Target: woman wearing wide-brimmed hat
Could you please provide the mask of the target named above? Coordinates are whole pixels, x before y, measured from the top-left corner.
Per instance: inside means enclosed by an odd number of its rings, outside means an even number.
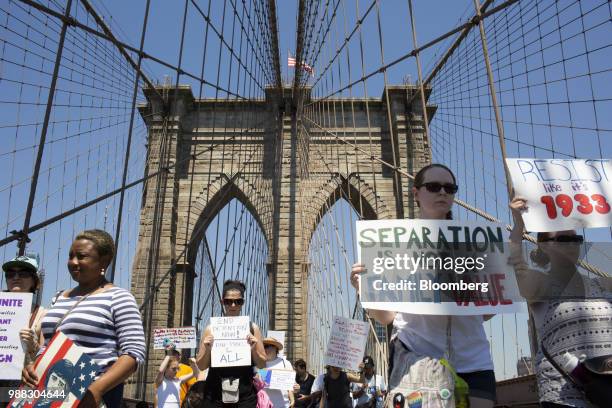
[[[293,370],[292,364],[282,356],[277,355],[283,349],[283,345],[277,340],[270,337],[263,338],[263,343],[266,354],[266,368],[273,369]],[[294,396],[292,391],[288,390],[267,389],[266,387],[265,391],[268,395],[274,407],[289,407],[294,405]]]

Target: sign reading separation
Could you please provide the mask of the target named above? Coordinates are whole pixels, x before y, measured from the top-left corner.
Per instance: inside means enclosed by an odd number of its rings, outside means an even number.
[[[368,336],[369,325],[365,322],[346,318],[335,315],[325,356],[325,364],[337,367],[353,370],[358,370],[364,354]]]
[[[153,338],[154,336],[154,349],[164,349],[167,344],[169,343],[173,344],[176,349],[196,349],[196,331],[194,327],[181,327],[179,328],[158,328],[154,329]]]
[[[612,160],[606,159],[567,160],[563,159],[531,159],[514,158],[506,160],[512,180],[516,195],[527,199],[528,210],[523,213],[523,218],[528,231],[545,232],[594,227],[607,227],[612,225],[612,216],[610,200],[612,196]]]
[[[19,331],[28,325],[29,318],[32,301],[32,293],[20,293],[0,292],[0,379],[9,379],[16,380],[21,379],[21,373],[24,363],[24,350],[19,335]]]
[[[361,276],[361,301],[364,308],[421,314],[442,315],[471,315],[521,312],[525,310],[524,300],[520,295],[513,266],[508,265],[509,247],[503,243],[508,241],[508,234],[501,224],[483,222],[475,223],[450,220],[407,220],[357,221],[357,240],[360,262],[365,265],[367,272]]]
[[[210,317],[210,326],[214,338],[213,347],[211,351],[211,367],[217,367],[242,366],[251,365],[251,350],[246,338],[250,332],[250,321],[248,316],[239,316],[237,317]]]

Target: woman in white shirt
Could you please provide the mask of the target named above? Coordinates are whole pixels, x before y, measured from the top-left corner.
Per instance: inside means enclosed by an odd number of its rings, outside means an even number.
[[[369,315],[385,326],[392,323],[397,336],[390,349],[390,356],[396,350],[402,349],[438,359],[447,357],[459,376],[469,384],[470,408],[489,408],[493,406],[496,397],[495,388],[495,379],[489,345],[483,326],[486,317],[478,315],[471,316],[422,315],[379,310],[369,310]],[[421,218],[437,220],[452,219],[451,208],[453,204],[454,195],[458,190],[455,177],[450,169],[440,164],[431,164],[421,169],[415,177],[412,191],[420,209]],[[351,284],[359,291],[359,275],[366,272],[364,264],[355,264],[352,269]],[[390,367],[389,386],[390,391],[396,386],[391,381],[406,370],[406,367]],[[394,359],[390,358],[389,365],[393,364]]]
[[[292,364],[282,356],[278,356],[278,353],[283,347],[281,343],[275,339],[270,337],[263,339],[263,343],[266,354],[266,368],[272,369],[293,370]],[[294,405],[294,396],[292,390],[284,390],[268,389],[264,389],[275,408],[285,407],[286,408]]]

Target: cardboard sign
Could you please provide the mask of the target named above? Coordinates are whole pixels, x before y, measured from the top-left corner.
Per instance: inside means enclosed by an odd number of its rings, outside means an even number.
[[[607,227],[612,225],[612,216],[610,200],[612,196],[612,160],[608,159],[530,159],[515,158],[506,160],[516,195],[526,199],[528,208],[522,215],[528,231],[546,232],[595,227]]]
[[[325,364],[329,365],[358,371],[359,365],[362,361],[368,336],[369,325],[365,322],[346,318],[335,315],[325,356]]]
[[[470,315],[524,312],[526,306],[518,287],[513,266],[508,264],[510,249],[507,243],[509,235],[503,225],[486,222],[467,222],[448,220],[405,219],[401,220],[357,221],[357,240],[360,262],[365,265],[366,271],[360,278],[360,298],[363,308],[420,314],[443,315]]]
[[[292,370],[276,369],[259,369],[258,371],[261,379],[265,384],[265,388],[278,390],[285,391],[292,390],[295,383],[296,376],[296,372]]]
[[[19,336],[19,331],[28,326],[32,301],[32,293],[22,293],[0,292],[0,379],[5,379],[20,380],[25,357],[25,351]]]
[[[35,362],[34,369],[39,379],[38,389],[32,390],[22,385],[18,391],[14,393],[13,398],[9,404],[9,408],[50,407],[65,408],[77,406],[79,402],[83,397],[91,383],[95,380],[100,368],[88,355],[84,353],[82,348],[76,345],[61,332],[57,332],[50,341],[44,353],[39,356]]]
[[[251,365],[251,349],[246,339],[250,332],[250,320],[248,316],[240,316],[236,317],[210,317],[210,326],[214,339],[213,347],[211,353],[211,367],[217,367],[244,366]]]
[[[158,328],[154,329],[154,349],[164,349],[168,343],[174,344],[175,349],[187,349],[196,348],[196,331],[194,327],[183,327],[179,328]]]

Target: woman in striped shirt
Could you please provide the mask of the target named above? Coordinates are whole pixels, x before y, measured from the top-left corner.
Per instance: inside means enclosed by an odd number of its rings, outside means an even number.
[[[118,407],[122,399],[124,381],[136,370],[138,363],[143,362],[145,346],[142,320],[133,295],[125,289],[113,286],[105,277],[105,270],[112,260],[115,250],[113,240],[109,234],[100,230],[87,230],[77,235],[70,249],[67,266],[72,278],[78,283],[76,287],[58,294],[53,298],[51,306],[42,322],[42,330],[46,346],[58,329],[85,351],[100,368],[82,400],[80,407],[98,406],[103,400],[107,407]],[[24,371],[23,379],[26,384],[34,387],[38,380],[33,369],[33,365],[29,365]]]

